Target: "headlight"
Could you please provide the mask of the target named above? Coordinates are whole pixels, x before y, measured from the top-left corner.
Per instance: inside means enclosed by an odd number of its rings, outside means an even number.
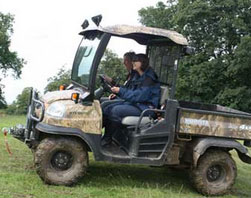
[[[60,118],[64,116],[65,110],[65,105],[62,104],[58,102],[54,102],[54,103],[50,105],[46,111],[46,114],[50,115],[48,116],[58,117]]]

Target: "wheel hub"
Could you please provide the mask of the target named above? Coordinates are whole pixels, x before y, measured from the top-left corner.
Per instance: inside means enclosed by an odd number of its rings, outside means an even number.
[[[209,168],[207,172],[207,178],[209,182],[213,182],[219,180],[222,176],[223,173],[221,172],[223,171],[221,166],[217,165],[216,165],[209,167]]]
[[[73,158],[71,154],[67,152],[63,151],[59,151],[55,153],[52,158],[51,163],[54,168],[61,170],[66,170],[71,167],[71,166],[73,162]]]

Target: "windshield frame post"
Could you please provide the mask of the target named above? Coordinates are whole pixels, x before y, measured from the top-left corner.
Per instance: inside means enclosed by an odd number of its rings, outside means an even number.
[[[90,97],[86,98],[88,101],[93,101],[94,99],[94,94],[96,81],[96,77],[98,68],[101,58],[102,58],[108,44],[112,34],[106,33],[105,32],[95,54],[91,68],[90,72],[89,85]]]
[[[84,85],[83,82],[79,82],[75,79],[76,77],[76,69],[78,69],[80,64],[76,64],[76,58],[78,54],[80,47],[82,43],[85,38],[85,34],[83,34],[79,33],[84,36],[83,37],[79,45],[73,62],[71,74],[71,81],[76,87],[80,87],[85,91],[87,95],[81,100],[84,102],[91,102],[94,100],[94,96],[96,79],[97,72],[99,64],[107,46],[111,36],[111,34],[102,32],[97,32],[96,30],[96,34],[98,33],[102,33],[99,43],[96,48],[93,55],[93,58],[88,66],[89,70],[88,79]],[[85,33],[89,33],[90,36],[90,32],[83,32]],[[85,67],[85,63],[83,66]]]

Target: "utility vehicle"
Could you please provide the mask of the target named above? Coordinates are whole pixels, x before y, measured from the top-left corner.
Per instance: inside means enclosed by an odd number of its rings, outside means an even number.
[[[245,146],[250,146],[251,132],[251,115],[246,113],[218,105],[211,105],[175,100],[175,91],[179,60],[189,51],[187,40],[180,34],[174,31],[142,26],[117,25],[108,27],[99,26],[102,17],[98,16],[92,19],[98,25],[94,28],[87,27],[90,22],[86,21],[82,24],[83,30],[80,34],[82,38],[73,63],[71,79],[73,83],[64,90],[51,92],[40,97],[35,89],[31,93],[26,126],[12,129],[12,135],[23,141],[32,149],[37,173],[45,183],[59,185],[72,185],[85,175],[88,164],[88,152],[92,152],[95,160],[127,164],[137,164],[153,166],[167,166],[189,168],[192,182],[197,191],[206,195],[218,195],[226,193],[233,186],[237,173],[236,165],[229,151],[236,150],[241,160],[247,163],[251,163],[251,159]],[[105,148],[100,146],[102,134],[102,117],[101,102],[104,101],[103,94],[111,86],[100,76],[103,86],[95,90],[96,78],[99,79],[97,72],[103,55],[111,38],[127,39],[126,41],[132,40],[146,48],[145,52],[149,58],[151,66],[158,75],[161,85],[161,94],[160,109],[147,109],[138,117],[129,116],[123,119],[120,133],[114,135],[115,144],[111,147]],[[157,115],[155,119],[144,116],[146,111],[154,111]]]

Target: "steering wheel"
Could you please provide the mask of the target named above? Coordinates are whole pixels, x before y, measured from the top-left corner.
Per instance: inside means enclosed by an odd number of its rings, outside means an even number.
[[[104,76],[105,75],[100,74],[99,77],[102,84],[102,86],[104,89],[106,91],[110,93],[112,93],[111,89],[113,86],[111,83],[107,82]]]

